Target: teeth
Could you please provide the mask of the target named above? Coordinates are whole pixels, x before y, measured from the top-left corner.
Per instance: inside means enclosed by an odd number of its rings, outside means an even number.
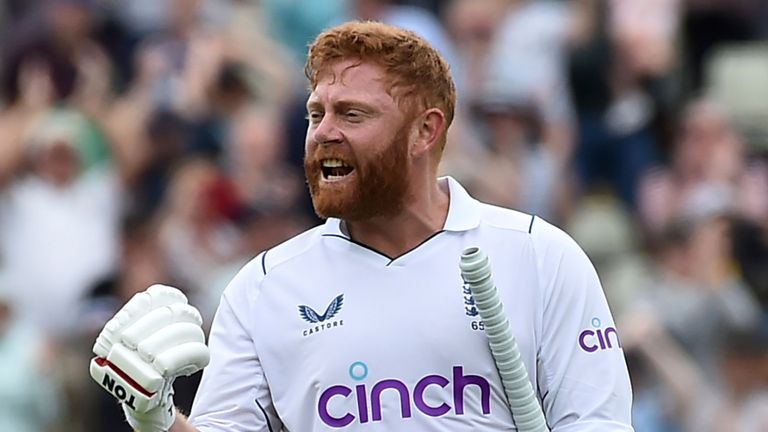
[[[338,159],[326,159],[322,161],[322,166],[326,168],[336,168],[343,167],[347,166],[344,162]]]

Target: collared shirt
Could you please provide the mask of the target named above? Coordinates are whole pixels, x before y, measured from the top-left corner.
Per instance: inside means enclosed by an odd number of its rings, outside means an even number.
[[[631,388],[620,342],[595,270],[583,252],[568,235],[537,217],[477,202],[454,179],[446,178],[451,196],[445,228],[401,256],[389,257],[349,238],[335,218],[261,254],[245,266],[226,289],[210,333],[211,362],[203,375],[190,419],[200,431],[364,431],[517,431],[482,323],[469,292],[463,284],[459,265],[461,253],[468,247],[479,247],[489,256],[496,285],[531,381],[552,431],[630,431]]]

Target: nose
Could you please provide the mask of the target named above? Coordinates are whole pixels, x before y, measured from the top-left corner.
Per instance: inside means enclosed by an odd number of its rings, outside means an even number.
[[[310,124],[310,131],[312,140],[319,144],[328,144],[337,143],[342,141],[342,134],[336,123],[332,114],[328,114],[323,117],[319,124],[317,124],[313,129]]]

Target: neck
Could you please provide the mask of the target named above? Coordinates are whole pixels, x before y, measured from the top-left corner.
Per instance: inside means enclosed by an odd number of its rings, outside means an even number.
[[[368,246],[392,258],[400,256],[413,249],[430,237],[443,229],[448,214],[449,194],[447,182],[441,185],[433,179],[429,183],[429,187],[422,188],[410,196],[402,212],[392,216],[374,218],[362,221],[344,222],[347,232],[352,239]]]

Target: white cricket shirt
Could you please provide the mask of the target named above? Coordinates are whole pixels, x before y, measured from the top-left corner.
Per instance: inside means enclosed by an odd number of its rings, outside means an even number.
[[[391,258],[352,240],[340,229],[340,220],[333,219],[257,256],[239,272],[225,291],[210,332],[211,363],[204,371],[190,419],[201,431],[353,431],[516,431],[479,316],[470,293],[463,287],[459,264],[463,249],[478,246],[488,255],[497,287],[531,379],[552,431],[609,432],[630,431],[631,390],[623,351],[596,272],[587,257],[569,236],[540,218],[474,201],[456,181],[447,177],[450,193],[449,211],[444,229],[402,256]]]

